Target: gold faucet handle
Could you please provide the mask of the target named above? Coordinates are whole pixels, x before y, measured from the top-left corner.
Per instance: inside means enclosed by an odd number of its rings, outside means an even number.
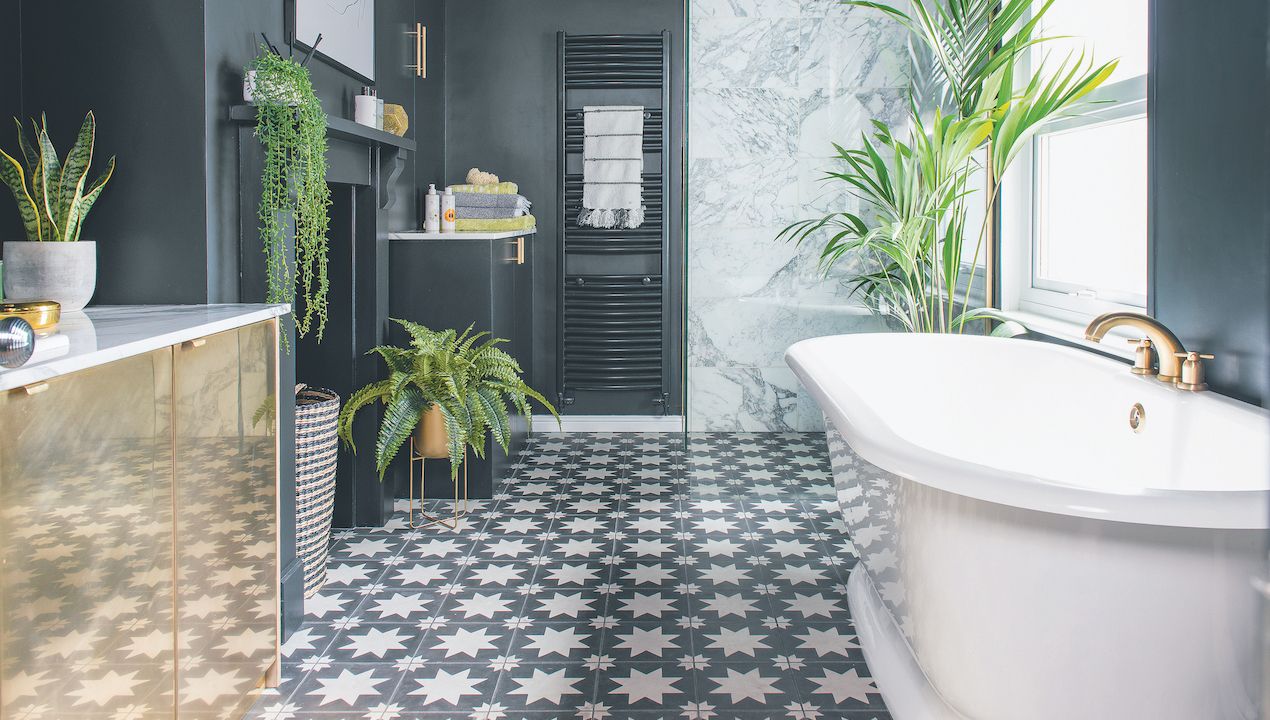
[[[1138,339],[1128,339],[1127,342],[1136,345],[1134,365],[1131,371],[1134,375],[1153,376],[1159,374],[1154,364],[1152,350],[1153,344],[1150,339],[1145,337]]]
[[[1206,390],[1208,386],[1204,378],[1204,369],[1201,361],[1214,359],[1214,355],[1192,351],[1176,352],[1175,356],[1183,360],[1180,379],[1174,384],[1180,389],[1195,392]]]

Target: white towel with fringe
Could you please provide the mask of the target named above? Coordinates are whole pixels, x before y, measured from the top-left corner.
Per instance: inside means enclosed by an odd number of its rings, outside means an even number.
[[[642,146],[644,110],[643,106],[585,106],[584,111],[583,186],[582,208],[577,219],[578,225],[601,228],[637,228],[643,224],[646,210],[642,198],[643,151]]]

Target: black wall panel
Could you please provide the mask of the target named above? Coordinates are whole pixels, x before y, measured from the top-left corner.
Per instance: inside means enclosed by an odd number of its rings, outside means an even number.
[[[98,241],[98,281],[94,304],[167,303],[199,303],[207,300],[206,205],[203,189],[206,169],[203,136],[203,24],[201,3],[174,3],[169,0],[132,0],[106,3],[84,0],[49,2],[25,0],[21,4],[23,110],[28,116],[47,111],[51,136],[60,153],[67,151],[86,112],[93,109],[98,122],[94,168],[101,168],[112,153],[119,156],[116,174],[84,224],[83,239]]]
[[[1153,314],[1171,328],[1189,349],[1215,353],[1216,359],[1207,363],[1208,381],[1214,390],[1250,402],[1270,406],[1270,138],[1270,66],[1267,59],[1270,5],[1264,0],[1225,0],[1205,4],[1180,0],[1155,0],[1150,125],[1152,158],[1150,203],[1151,221],[1151,283]]]
[[[25,114],[22,108],[21,23],[21,6],[18,0],[0,0],[0,147],[12,155],[16,150],[15,130],[12,124],[12,118],[24,118]],[[25,238],[23,227],[16,211],[11,207],[4,207],[7,200],[0,200],[0,241],[21,239]]]

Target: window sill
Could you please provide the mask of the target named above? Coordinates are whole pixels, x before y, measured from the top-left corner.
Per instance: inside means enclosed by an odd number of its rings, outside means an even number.
[[[1002,315],[1022,325],[1032,332],[1064,341],[1095,352],[1131,361],[1134,359],[1134,346],[1127,341],[1137,339],[1138,334],[1130,328],[1113,328],[1100,344],[1085,339],[1084,334],[1087,324],[1065,319],[1019,310],[1002,310]]]

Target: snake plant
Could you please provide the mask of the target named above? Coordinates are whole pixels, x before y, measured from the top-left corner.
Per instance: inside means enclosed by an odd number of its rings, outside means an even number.
[[[361,408],[378,400],[386,407],[374,450],[380,479],[404,442],[419,425],[423,415],[433,407],[439,407],[447,433],[452,478],[456,477],[466,447],[471,447],[478,457],[484,457],[485,435],[490,434],[506,453],[511,437],[508,402],[528,420],[531,416],[529,399],[536,400],[558,419],[555,407],[523,381],[518,361],[496,346],[508,341],[490,337],[488,332],[473,333],[471,325],[461,334],[453,330],[435,331],[407,320],[393,319],[411,336],[410,347],[376,346],[368,354],[378,354],[388,366],[389,378],[364,386],[349,398],[338,418],[338,435],[356,452],[352,436],[352,419]]]
[[[34,146],[27,140],[22,123],[16,119],[20,161],[0,149],[0,178],[8,185],[16,200],[28,240],[70,242],[79,240],[83,222],[112,175],[115,167],[115,157],[110,158],[103,173],[89,183],[88,176],[95,142],[95,119],[91,110],[86,116],[73,146],[64,161],[60,160],[49,136],[46,117],[42,116],[38,124],[32,119],[35,139]]]

